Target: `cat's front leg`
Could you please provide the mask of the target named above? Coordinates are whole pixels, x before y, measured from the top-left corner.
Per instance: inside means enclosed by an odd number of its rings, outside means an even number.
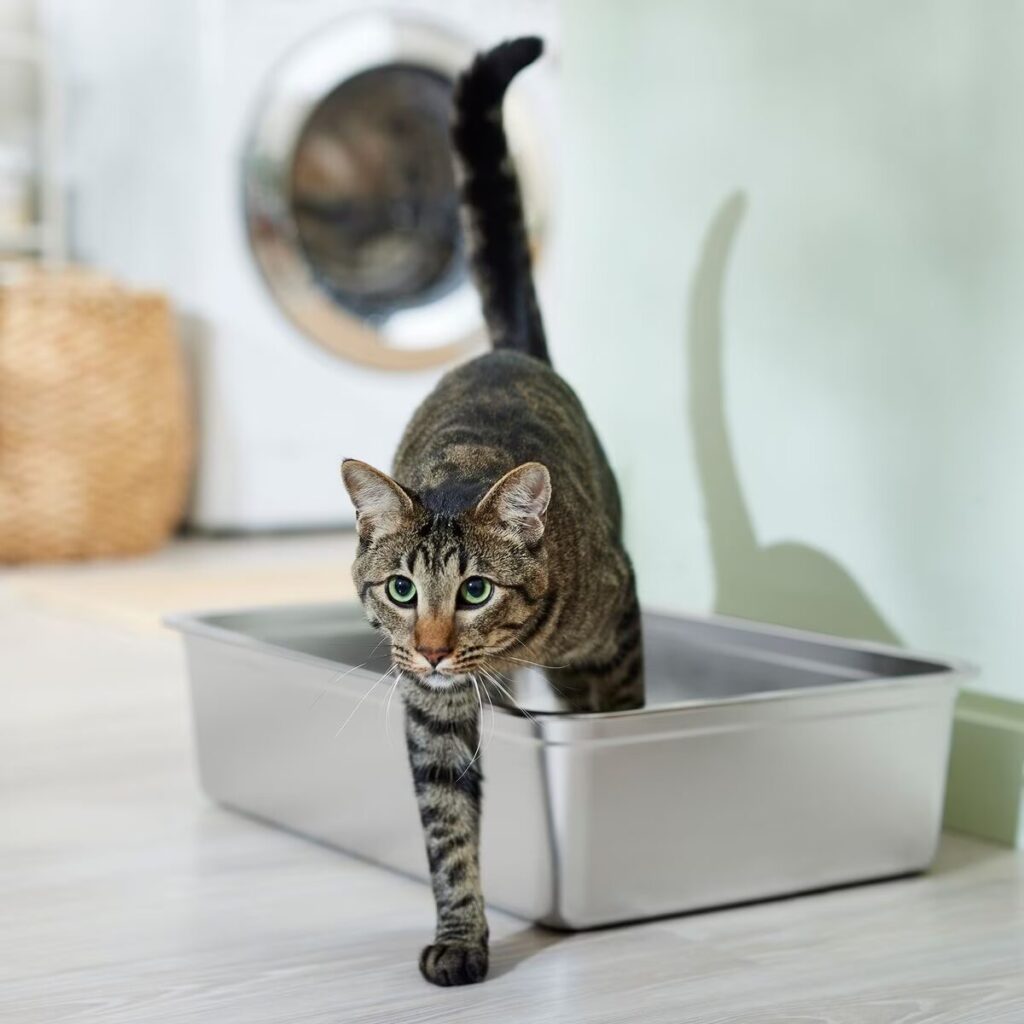
[[[479,762],[480,724],[475,690],[432,691],[412,682],[405,687],[406,737],[412,775],[425,841],[437,914],[435,942],[423,949],[418,966],[427,981],[444,986],[482,982],[488,971],[488,931],[479,874],[479,832],[482,776]]]

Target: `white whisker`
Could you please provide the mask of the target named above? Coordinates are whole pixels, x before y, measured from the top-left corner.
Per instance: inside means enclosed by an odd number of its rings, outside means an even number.
[[[323,689],[316,697],[309,706],[309,710],[313,709],[326,694],[331,686],[340,681],[353,672],[364,667],[374,659],[374,656],[379,649],[389,638],[385,635],[375,646],[371,651],[369,657],[362,663],[352,667],[343,672],[334,674]]]
[[[386,672],[373,682],[353,709],[335,734],[336,739],[349,723],[362,704],[376,687],[380,683],[394,670],[395,666],[390,666]]]
[[[501,658],[538,668],[545,669],[556,670],[568,668],[570,666],[564,665],[548,665],[515,657],[505,653],[499,655]]]
[[[478,743],[475,751],[466,767],[456,781],[460,781],[475,763],[481,751],[483,731],[482,730],[483,702],[478,684],[474,676],[470,675],[468,677],[474,688],[480,709],[480,717],[478,729]]]
[[[401,672],[399,672],[390,688],[385,707],[385,729],[389,747],[392,743],[390,732],[390,705],[396,690],[402,679]]]
[[[487,702],[490,710],[490,740],[493,740],[495,725],[495,719],[496,715],[495,711],[494,704],[489,698]]]
[[[554,669],[561,669],[568,668],[568,665],[545,665],[529,660],[516,658],[513,656],[505,654],[505,652],[512,649],[517,646],[526,651],[530,650],[525,642],[517,638],[513,638],[511,642],[502,650],[494,652],[495,656],[503,656],[515,661],[541,668]]]
[[[533,715],[519,704],[514,696],[497,678],[491,671],[481,668],[481,672],[505,695],[513,707],[532,721],[536,721]]]

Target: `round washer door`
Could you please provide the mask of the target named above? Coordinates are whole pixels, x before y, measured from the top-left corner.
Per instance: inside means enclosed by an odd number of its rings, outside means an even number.
[[[310,338],[345,358],[388,369],[413,369],[444,364],[477,344],[482,324],[479,301],[468,273],[449,138],[452,87],[456,76],[473,58],[475,46],[441,27],[397,15],[371,14],[337,21],[295,48],[271,75],[250,131],[243,159],[245,217],[250,247],[267,286],[280,307]],[[543,223],[537,165],[520,155],[519,168],[531,221]],[[536,145],[516,146],[516,128],[526,123],[513,94],[507,101],[506,117],[513,149],[536,153]]]

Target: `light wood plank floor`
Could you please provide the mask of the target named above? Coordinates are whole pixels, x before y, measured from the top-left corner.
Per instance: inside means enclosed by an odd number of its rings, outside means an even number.
[[[223,575],[242,565],[250,575],[234,583],[254,600],[304,597],[302,579],[320,589],[325,550],[338,569],[342,593],[346,539],[179,546],[155,561],[118,567],[7,573],[0,581],[0,1022],[154,1022],[365,1022],[552,1021],[581,1022],[917,1024],[1024,1021],[1024,856],[949,834],[934,872],[925,877],[567,937],[535,929],[495,913],[492,978],[481,987],[437,991],[419,980],[414,958],[432,928],[432,905],[426,887],[219,809],[201,796],[194,775],[184,663],[175,637],[152,629],[149,596],[178,571],[220,578],[222,596],[235,596]]]

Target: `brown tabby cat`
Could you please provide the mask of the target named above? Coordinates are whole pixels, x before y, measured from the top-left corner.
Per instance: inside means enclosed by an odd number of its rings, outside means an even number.
[[[488,969],[488,937],[478,860],[481,788],[478,686],[526,661],[557,667],[557,687],[570,696],[571,710],[623,710],[643,704],[640,620],[631,565],[620,538],[621,516],[617,484],[576,395],[551,367],[533,286],[521,202],[500,115],[503,94],[516,73],[540,56],[541,40],[522,37],[479,56],[456,85],[454,133],[473,260],[494,350],[448,373],[413,416],[395,458],[394,479],[360,461],[345,460],[342,475],[357,512],[359,546],[352,573],[371,624],[387,633],[402,678],[407,743],[437,907],[436,938],[419,957],[422,974],[436,985],[480,982]]]

